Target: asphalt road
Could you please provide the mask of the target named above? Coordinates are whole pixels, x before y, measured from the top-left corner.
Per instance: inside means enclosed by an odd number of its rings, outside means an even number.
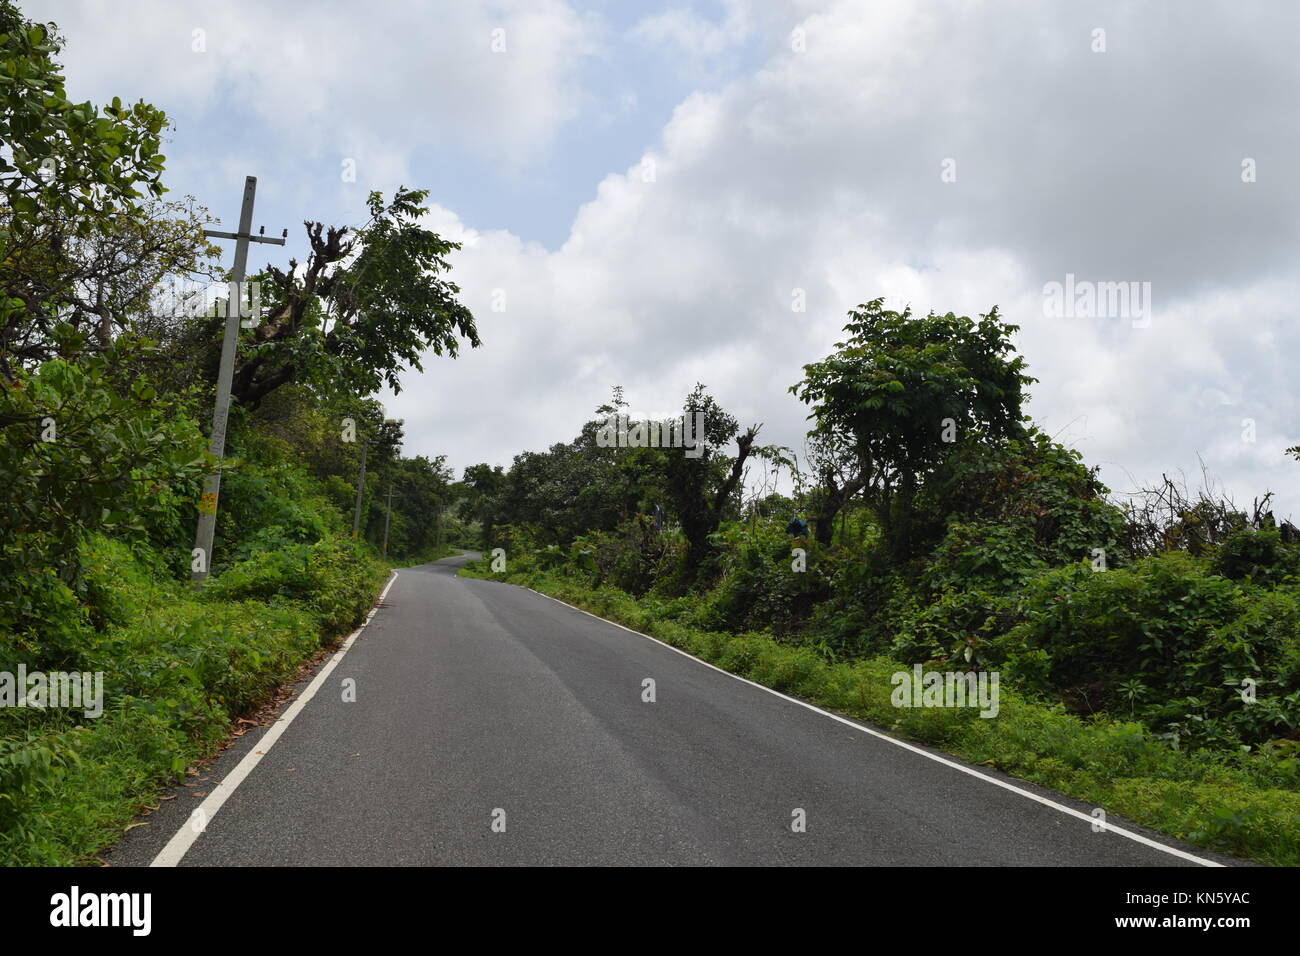
[[[185,853],[179,865],[663,865],[1196,865],[1075,818],[730,677],[671,649],[519,587],[453,576],[461,557],[401,571],[370,625]],[[200,802],[191,786],[131,830],[108,859],[115,865],[147,865]],[[211,767],[210,781],[221,780],[262,737],[251,732]],[[1111,817],[1111,821],[1204,858],[1212,856]],[[1016,785],[1087,813],[1094,808],[1026,784]],[[645,678],[655,680],[656,702],[642,701]],[[791,830],[797,809],[806,814],[806,832]],[[355,702],[344,701],[343,681],[355,680]]]

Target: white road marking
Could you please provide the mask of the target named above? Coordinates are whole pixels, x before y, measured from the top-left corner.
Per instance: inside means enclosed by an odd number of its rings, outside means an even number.
[[[829,718],[857,730],[984,781],[1091,824],[1098,823],[1097,818],[979,771],[853,721],[730,672],[656,638],[602,617],[530,588],[524,589],[591,617],[649,640],[700,664],[754,687]],[[1104,832],[1114,833],[1173,856],[1208,867],[1224,867],[1222,863],[1207,859],[1158,842],[1143,835],[1106,822]]]
[[[374,616],[399,574],[394,570],[391,577],[364,621],[343,643],[312,681],[276,722],[257,742],[254,747],[224,779],[216,786],[152,861],[150,867],[173,867],[178,865],[188,850],[210,824],[220,808],[269,751],[291,723],[320,688]],[[204,823],[196,829],[191,822],[195,816]]]

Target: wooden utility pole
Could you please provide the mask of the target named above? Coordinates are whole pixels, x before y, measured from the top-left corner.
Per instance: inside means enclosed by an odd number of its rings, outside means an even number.
[[[238,233],[204,230],[205,237],[237,240],[226,308],[226,318],[210,441],[210,452],[218,459],[223,458],[235,358],[241,320],[241,306],[249,242],[255,242],[284,245],[287,238],[287,228],[280,239],[250,234],[256,186],[256,177],[246,176]],[[206,477],[199,505],[199,517],[192,560],[192,581],[196,586],[206,580],[212,557],[212,549],[221,481],[220,464],[218,470]]]
[[[390,492],[385,496],[387,500],[387,510],[384,530],[383,547],[382,552],[384,557],[386,558],[388,546],[389,530],[391,519],[391,500],[394,496],[392,489],[392,484],[390,483]]]
[[[368,447],[374,441],[370,439],[363,439],[361,449],[360,469],[354,511],[354,518],[351,537],[356,539],[359,533],[362,503],[364,491]]]
[[[367,453],[369,445],[383,443],[381,439],[362,439],[360,468],[354,512],[354,518],[352,532],[352,538],[358,538],[360,530],[362,505],[366,472]],[[384,424],[390,424],[401,422],[403,420],[385,419]]]

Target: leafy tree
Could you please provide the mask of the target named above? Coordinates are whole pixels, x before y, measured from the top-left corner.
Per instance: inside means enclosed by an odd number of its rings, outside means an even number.
[[[164,399],[144,380],[123,381],[119,370],[139,344],[125,339],[104,352],[75,361],[52,360],[30,374],[21,371],[0,393],[0,634],[44,629],[49,603],[80,593],[78,547],[89,533],[143,533],[150,518],[181,508],[181,502],[191,500],[204,469],[212,466],[201,435],[182,399]],[[47,644],[57,636],[46,634]]]
[[[481,541],[485,543],[492,541],[492,530],[497,521],[498,498],[506,486],[507,479],[502,466],[491,467],[486,462],[465,467],[462,479],[454,488],[458,503],[458,509],[464,518],[479,525]]]
[[[142,190],[156,197],[164,192],[160,179],[164,158],[158,151],[160,134],[167,120],[163,112],[142,102],[125,108],[118,98],[100,109],[68,100],[61,68],[55,59],[62,46],[53,26],[27,22],[11,0],[0,0],[0,140],[7,147],[0,159],[0,375],[4,383],[13,379],[15,344],[32,342],[51,333],[50,311],[33,276],[51,275],[51,257],[59,258],[58,237],[70,234],[80,237],[111,233],[138,214]],[[44,353],[25,356],[37,362],[51,357]]]
[[[303,462],[314,477],[340,476],[348,482],[351,489],[359,469],[361,441],[373,440],[367,453],[367,469],[373,476],[398,459],[404,435],[403,423],[386,418],[383,404],[374,399],[360,397],[344,391],[317,389],[308,384],[294,384],[277,390],[254,410],[241,412],[259,433],[279,439],[288,445],[294,458]],[[341,505],[345,510],[351,507],[351,495]],[[237,446],[239,434],[232,436]]]
[[[879,482],[873,493],[883,532],[893,551],[900,556],[909,551],[915,495],[924,477],[949,453],[958,439],[978,434],[994,438],[1022,433],[1024,387],[1035,380],[1023,373],[1024,360],[1016,354],[1010,337],[1018,328],[1001,321],[995,308],[977,321],[950,313],[913,318],[909,307],[900,313],[883,309],[883,299],[876,299],[849,313],[848,336],[825,360],[805,366],[805,379],[789,389],[813,409],[814,433],[827,438],[848,437],[859,460],[869,463]]]
[[[849,502],[870,486],[874,477],[871,462],[864,458],[856,446],[842,437],[813,432],[809,434],[806,447],[806,457],[816,485],[804,496],[811,513],[814,539],[822,546],[829,546],[832,542],[835,519]]]
[[[451,496],[450,486],[453,473],[446,465],[446,456],[440,455],[432,459],[421,456],[399,459],[383,474],[377,475],[375,503],[369,520],[370,538],[376,542],[382,541],[387,504],[385,497],[391,487],[393,495],[389,545],[389,555],[416,557],[443,543],[443,514]]]
[[[627,405],[617,387],[612,402],[596,409],[601,418],[588,421],[572,443],[558,443],[546,451],[518,454],[500,486],[484,465],[473,469],[473,482],[490,490],[490,512],[494,526],[529,527],[538,542],[550,545],[567,545],[580,535],[628,528],[627,521],[650,516],[657,504],[674,517],[688,543],[684,570],[692,578],[713,550],[709,540],[725,517],[739,514],[739,495],[747,461],[754,457],[774,457],[782,450],[754,445],[759,425],[740,433],[736,419],[724,412],[700,384],[686,398],[683,410],[693,430],[697,412],[703,415],[704,427],[697,449],[662,447],[622,447],[603,444],[598,433],[611,424],[608,416],[620,413]],[[733,456],[722,450],[734,438],[738,449]]]
[[[119,332],[132,328],[161,338],[175,335],[177,326],[195,319],[186,312],[194,307],[179,296],[159,297],[164,280],[175,279],[177,291],[193,286],[193,278],[214,280],[218,250],[203,237],[203,226],[211,219],[191,199],[184,203],[150,202],[133,211],[120,211],[85,235],[70,221],[52,220],[28,232],[28,246],[10,259],[5,275],[11,293],[27,303],[23,321],[8,329],[7,351],[16,361],[30,367],[55,355],[51,329],[61,321],[74,331],[91,331],[86,347],[103,350]]]
[[[684,402],[683,412],[689,422],[694,422],[698,413],[703,414],[704,434],[696,437],[701,443],[699,456],[688,456],[683,449],[663,449],[666,493],[673,506],[687,542],[685,569],[688,576],[696,574],[713,550],[708,538],[716,532],[725,514],[738,510],[736,497],[747,462],[753,454],[769,454],[773,450],[753,445],[761,425],[753,425],[741,434],[737,419],[722,410],[713,397],[707,394],[704,385],[698,383]],[[723,452],[724,445],[735,439],[737,452],[730,456]]]
[[[614,505],[607,480],[611,473],[612,449],[596,449],[593,441],[590,446],[580,437],[572,443],[557,443],[544,452],[523,452],[515,457],[496,500],[495,524],[532,525],[542,543],[567,545],[577,535],[593,530],[609,530],[617,523],[618,511]]]
[[[445,256],[460,247],[419,225],[428,191],[402,188],[387,205],[377,191],[369,196],[370,221],[352,235],[348,227],[326,227],[319,223],[306,223],[312,253],[302,270],[293,259],[285,271],[269,265],[261,276],[266,320],[249,332],[231,391],[239,402],[255,407],[270,393],[290,381],[306,379],[322,387],[338,387],[366,396],[386,384],[395,392],[400,391],[399,373],[406,365],[422,371],[421,354],[427,350],[456,356],[461,336],[476,348],[480,343],[473,316],[456,298],[460,288],[442,277],[450,268]]]
[[[542,543],[568,545],[576,536],[595,531],[610,532],[635,515],[649,515],[656,504],[667,504],[664,482],[666,455],[671,452],[662,448],[610,446],[601,442],[599,432],[610,424],[609,416],[620,414],[627,406],[620,387],[614,389],[613,404],[602,404],[595,410],[599,418],[587,421],[572,442],[555,444],[545,452],[525,452],[517,456],[493,498],[493,524],[531,525]],[[477,470],[476,478],[489,478]]]

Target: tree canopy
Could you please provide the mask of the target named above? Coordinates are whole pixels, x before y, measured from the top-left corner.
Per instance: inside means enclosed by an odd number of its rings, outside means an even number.
[[[460,246],[421,226],[427,191],[402,188],[386,204],[378,191],[369,194],[370,221],[358,230],[305,222],[312,253],[302,268],[292,259],[285,270],[270,265],[261,275],[267,319],[251,330],[236,372],[231,394],[240,402],[255,407],[270,391],[302,377],[320,386],[342,388],[371,395],[383,385],[400,392],[398,373],[407,367],[422,371],[421,356],[425,351],[456,357],[462,337],[474,347],[481,345],[472,313],[458,301],[459,287],[445,277],[450,267],[445,257]]]
[[[823,360],[804,366],[805,378],[789,390],[811,407],[812,434],[823,442],[849,442],[860,470],[868,470],[884,532],[898,543],[909,534],[912,499],[924,476],[936,467],[960,441],[978,437],[993,439],[1015,436],[1023,432],[1025,387],[1033,382],[1011,340],[1018,327],[1000,320],[996,307],[976,320],[950,313],[913,317],[909,307],[900,312],[884,309],[880,297],[849,312],[848,338]]]
[[[70,239],[130,231],[142,211],[141,201],[147,194],[158,198],[165,191],[160,178],[165,160],[158,147],[167,116],[160,110],[143,102],[127,107],[117,98],[101,108],[68,99],[62,70],[55,58],[63,45],[52,27],[27,21],[10,0],[0,0],[0,139],[7,151],[0,159],[0,378],[11,381],[16,362],[49,358],[40,348],[48,340],[69,286],[67,280]]]

